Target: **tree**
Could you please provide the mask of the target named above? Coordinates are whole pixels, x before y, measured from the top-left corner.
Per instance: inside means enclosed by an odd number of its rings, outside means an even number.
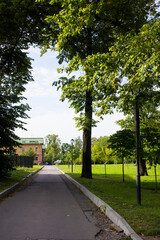
[[[74,142],[73,157],[73,158],[75,162],[79,162],[80,161],[81,162],[80,156],[81,156],[82,149],[82,145],[83,145],[82,141],[80,137],[76,138],[75,137]]]
[[[47,145],[45,153],[45,161],[46,161],[51,164],[55,162],[54,161],[58,160],[59,158],[60,148],[61,142],[58,136],[59,135],[51,134],[53,135],[48,135],[46,138]]]
[[[25,89],[25,85],[28,81],[32,80],[30,69],[31,68],[30,63],[26,57],[25,58],[25,54],[21,54],[17,60],[20,61],[17,69],[17,66],[13,65],[10,66],[11,74],[10,72],[7,76],[7,73],[5,73],[3,78],[1,78],[0,83],[0,89],[1,91],[0,100],[0,147],[1,151],[8,153],[8,152],[13,150],[13,146],[17,145],[18,143],[16,142],[18,139],[14,132],[17,127],[22,128],[23,128],[23,122],[19,119],[22,118],[27,118],[27,114],[25,112],[30,109],[28,105],[20,103],[22,99],[25,99],[22,95]]]
[[[61,146],[60,159],[61,159],[63,163],[68,163],[70,162],[72,157],[71,155],[73,154],[73,159],[75,163],[77,162],[81,162],[80,157],[82,150],[82,141],[80,137],[76,138],[75,138],[73,142],[73,147],[72,144],[64,143],[63,142]]]
[[[45,44],[45,49],[53,46],[54,50],[56,45],[59,52],[59,62],[67,61],[70,62],[66,72],[70,73],[80,67],[84,70],[84,76],[77,79],[73,78],[63,78],[53,84],[61,88],[62,92],[61,100],[68,99],[71,104],[71,107],[74,107],[76,112],[80,114],[78,125],[83,129],[83,162],[82,177],[92,178],[91,167],[91,131],[92,127],[95,123],[92,118],[93,106],[95,102],[97,107],[99,106],[99,102],[105,98],[114,105],[116,88],[111,82],[107,81],[107,78],[104,78],[100,71],[97,71],[95,62],[97,58],[93,56],[99,53],[106,53],[116,40],[113,33],[120,32],[124,34],[128,31],[133,30],[137,32],[139,28],[146,20],[146,16],[153,1],[131,1],[127,6],[125,1],[91,1],[89,2],[85,0],[77,2],[73,1],[67,1],[61,0],[62,10],[55,15],[48,18],[48,21],[53,24],[56,23],[59,31],[57,41],[55,41],[54,37],[50,36],[48,40],[48,44]],[[103,78],[103,83],[99,85],[99,78]],[[101,89],[106,94],[101,94]],[[58,1],[52,1],[52,3],[56,3]],[[108,69],[111,66],[107,65]]]
[[[159,103],[159,90],[155,89],[159,86],[159,75],[157,65],[159,58],[156,53],[154,52],[158,50],[157,41],[159,41],[159,19],[158,21],[149,23],[142,28],[140,33],[132,38],[130,35],[130,42],[125,47],[129,48],[129,51],[123,55],[124,66],[125,66],[122,70],[122,75],[128,77],[128,82],[122,86],[120,93],[121,95],[121,103],[120,107],[126,114],[134,108],[135,124],[135,128],[137,143],[137,160],[139,157],[140,163],[140,174],[142,175],[146,174],[146,168],[145,163],[140,153],[140,149],[142,148],[139,134],[140,132],[140,116],[145,103],[147,107],[149,100],[156,107]],[[155,44],[152,44],[152,39],[154,39]],[[149,30],[152,29],[152,31]],[[149,50],[152,49],[152,51]]]
[[[134,152],[135,146],[135,142],[134,133],[130,130],[125,130],[127,129],[118,131],[114,134],[110,136],[108,148],[111,148],[113,151],[112,155],[113,154],[118,155],[122,160],[122,167],[123,183],[124,181],[124,158],[127,157],[125,158],[132,156]]]
[[[159,162],[160,164],[160,113],[159,111],[155,111],[155,112],[148,115],[142,125],[143,126],[142,130],[142,134],[144,141],[144,150],[146,154],[146,157],[150,164],[151,166],[152,164],[154,165],[155,175],[155,189],[156,193],[158,191],[157,176],[156,167]]]
[[[25,86],[28,82],[33,80],[31,73],[31,59],[27,55],[27,49],[33,44],[38,45],[42,39],[42,33],[47,26],[46,22],[44,21],[44,17],[48,14],[51,7],[48,3],[39,3],[29,0],[20,1],[22,0],[7,0],[5,1],[1,1],[0,6],[0,79],[0,150],[0,161],[4,163],[0,165],[3,167],[6,158],[4,154],[12,153],[14,146],[18,146],[18,137],[15,133],[15,128],[20,128],[24,129],[24,124],[22,120],[28,117],[26,112],[30,109],[28,105],[20,102],[24,100],[23,93],[25,90]]]
[[[114,86],[118,86],[117,95],[117,108],[119,111],[123,111],[125,115],[132,113],[135,118],[135,130],[137,142],[137,159],[140,159],[140,171],[141,175],[146,175],[146,170],[145,163],[142,158],[139,154],[141,151],[141,145],[139,133],[140,131],[140,115],[144,107],[149,105],[149,101],[153,103],[155,107],[158,107],[160,98],[159,91],[159,71],[160,73],[159,64],[159,47],[160,20],[156,14],[154,18],[150,18],[150,19],[146,25],[145,23],[138,33],[133,31],[129,33],[124,36],[120,35],[117,35],[117,42],[110,48],[110,52],[108,54],[98,55],[97,60],[99,59],[99,63],[97,65],[97,70],[102,68],[103,77],[108,77]],[[104,114],[108,112],[108,99],[104,99],[100,104],[100,110],[99,115]],[[106,66],[102,63],[106,60]],[[110,63],[110,68],[107,67]]]
[[[21,156],[28,156],[33,157],[34,161],[37,155],[33,150],[31,147],[29,150],[24,153],[21,154]]]
[[[108,145],[108,141],[109,137],[105,136],[103,137],[101,137],[97,139],[97,141],[92,144],[92,161],[94,161],[94,163],[103,163],[107,160],[106,157],[106,150]]]
[[[70,148],[70,145],[67,143],[62,143],[60,152],[59,157],[63,164],[64,162],[66,164],[67,161],[66,160],[68,152]]]

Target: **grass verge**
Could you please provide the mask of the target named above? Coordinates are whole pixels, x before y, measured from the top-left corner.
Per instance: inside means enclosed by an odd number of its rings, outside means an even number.
[[[65,165],[60,165],[59,168],[68,174],[81,184],[84,186],[97,196],[103,200],[122,216],[138,234],[146,235],[147,236],[151,235],[153,236],[160,235],[160,188],[158,184],[159,192],[155,194],[155,188],[154,171],[153,167],[150,169],[148,171],[149,176],[141,177],[141,189],[142,205],[137,207],[136,181],[136,168],[133,164],[125,165],[125,183],[122,182],[122,165],[120,164],[118,165],[107,165],[106,178],[104,175],[104,165],[98,165],[92,166],[93,179],[86,179],[80,177],[81,170],[81,166],[74,167],[74,173],[71,173],[71,168]],[[160,167],[157,171],[158,177],[158,182],[160,181]]]
[[[16,168],[16,170],[13,170],[8,177],[6,177],[2,179],[0,179],[0,192],[5,191],[3,190],[7,189],[15,184],[31,173],[41,168],[43,166],[40,166],[34,165],[33,168],[19,167]]]

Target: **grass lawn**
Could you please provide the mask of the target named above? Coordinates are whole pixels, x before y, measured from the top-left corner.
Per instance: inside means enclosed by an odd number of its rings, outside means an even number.
[[[93,179],[85,179],[80,177],[81,170],[81,166],[74,166],[74,173],[71,173],[71,169],[67,165],[63,165],[57,166],[62,170],[68,174],[91,191],[93,193],[97,196],[103,200],[122,216],[131,226],[138,234],[151,235],[160,235],[160,168],[157,168],[158,182],[158,188],[159,192],[155,194],[155,185],[154,168],[149,169],[148,172],[149,176],[145,176],[141,177],[141,188],[142,206],[137,206],[136,180],[136,167],[131,164],[125,165],[125,183],[122,182],[122,164],[116,165],[107,165],[106,172],[106,178],[104,172],[104,165],[93,165],[92,167]]]
[[[17,169],[13,171],[12,170],[10,176],[6,177],[2,179],[0,179],[0,192],[1,192],[10,187],[21,180],[28,175],[33,172],[41,168],[43,166],[34,165],[33,168],[19,167],[15,168]]]

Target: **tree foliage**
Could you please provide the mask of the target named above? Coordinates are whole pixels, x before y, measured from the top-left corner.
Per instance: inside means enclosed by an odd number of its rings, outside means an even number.
[[[111,154],[115,154],[122,158],[123,157],[127,157],[132,156],[135,148],[135,141],[134,132],[130,130],[126,129],[123,130],[120,130],[115,133],[116,134],[111,135],[108,141],[109,143],[108,148],[112,148],[113,149],[113,153]]]
[[[135,148],[135,139],[134,134],[131,130],[127,129],[122,130],[118,131],[115,134],[111,135],[109,139],[109,143],[108,148],[111,148],[113,151],[113,153],[111,154],[119,156],[122,160],[122,164],[123,180],[124,183],[124,158],[128,158],[132,156],[134,152]]]
[[[62,100],[66,99],[70,101],[71,105],[79,115],[78,119],[78,126],[83,127],[83,162],[82,177],[91,178],[91,130],[94,123],[92,116],[93,108],[96,112],[96,107],[100,107],[103,100],[107,100],[108,112],[114,106],[117,98],[116,94],[117,86],[113,81],[108,81],[108,77],[104,76],[102,71],[105,64],[109,70],[111,63],[107,64],[105,60],[99,62],[97,56],[108,53],[109,49],[117,39],[116,34],[125,34],[130,31],[137,32],[140,27],[146,22],[148,13],[153,7],[154,1],[129,1],[128,6],[124,0],[118,1],[90,1],[82,0],[77,2],[62,0],[60,1],[52,0],[51,4],[61,3],[61,7],[58,13],[48,17],[48,22],[56,27],[55,33],[59,32],[56,39],[51,35],[48,39],[48,44],[45,43],[44,49],[51,47],[55,49],[56,46],[59,53],[59,63],[66,61],[70,63],[66,69],[67,73],[70,73],[81,68],[85,74],[77,79],[72,77],[70,78],[62,78],[53,84],[62,89]],[[101,67],[99,71],[97,66]],[[100,66],[100,62],[104,65]]]
[[[105,136],[104,137],[100,137],[95,141],[92,143],[92,162],[96,163],[97,164],[101,164],[106,162],[108,163],[112,163],[117,162],[118,159],[116,157],[112,156],[111,155],[112,150],[108,148],[108,146],[109,142],[108,144],[109,137]]]
[[[82,141],[80,137],[74,139],[73,144],[63,143],[62,142],[61,149],[59,157],[62,162],[62,163],[69,164],[71,163],[72,157],[73,155],[73,163],[78,163],[78,164],[82,162],[81,156],[82,148]]]
[[[36,151],[35,153],[31,147],[29,150],[21,154],[21,156],[28,156],[33,157],[34,161],[37,155]]]
[[[0,161],[3,163],[4,153],[11,153],[14,146],[18,145],[18,137],[15,133],[15,129],[18,128],[24,129],[24,124],[22,120],[28,117],[26,113],[30,108],[27,104],[21,102],[24,100],[23,94],[25,90],[25,86],[28,82],[33,80],[31,72],[31,60],[27,54],[27,49],[32,45],[38,45],[42,40],[42,34],[47,27],[47,25],[44,19],[49,13],[51,6],[47,3],[37,3],[31,0],[7,0],[0,2],[0,150]]]
[[[59,159],[60,148],[61,142],[58,136],[59,135],[51,134],[53,135],[48,135],[46,138],[47,148],[46,146],[45,157],[45,161],[46,161],[50,164],[51,164],[55,163],[53,162]]]

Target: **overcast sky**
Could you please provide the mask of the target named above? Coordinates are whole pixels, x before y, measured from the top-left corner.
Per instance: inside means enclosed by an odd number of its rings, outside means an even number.
[[[40,50],[37,48],[31,48],[29,56],[34,59],[33,64],[33,76],[35,81],[28,83],[25,94],[24,94],[27,99],[27,103],[30,105],[31,109],[28,113],[30,119],[25,120],[26,124],[25,127],[28,131],[24,131],[17,129],[16,134],[20,137],[41,137],[45,138],[49,134],[57,134],[61,140],[62,143],[66,142],[70,143],[70,140],[75,138],[79,136],[82,138],[82,131],[78,131],[75,127],[75,122],[73,118],[75,117],[74,110],[69,108],[69,104],[66,102],[59,102],[60,92],[57,92],[55,87],[51,84],[56,80],[62,75],[58,74],[56,69],[59,67],[58,62],[56,58],[56,54],[53,52],[48,52],[41,57],[40,56]],[[121,119],[124,115],[116,113],[116,114],[105,116],[103,121],[99,122],[96,128],[93,128],[92,133],[92,137],[109,136],[121,128],[115,123],[116,120]]]

